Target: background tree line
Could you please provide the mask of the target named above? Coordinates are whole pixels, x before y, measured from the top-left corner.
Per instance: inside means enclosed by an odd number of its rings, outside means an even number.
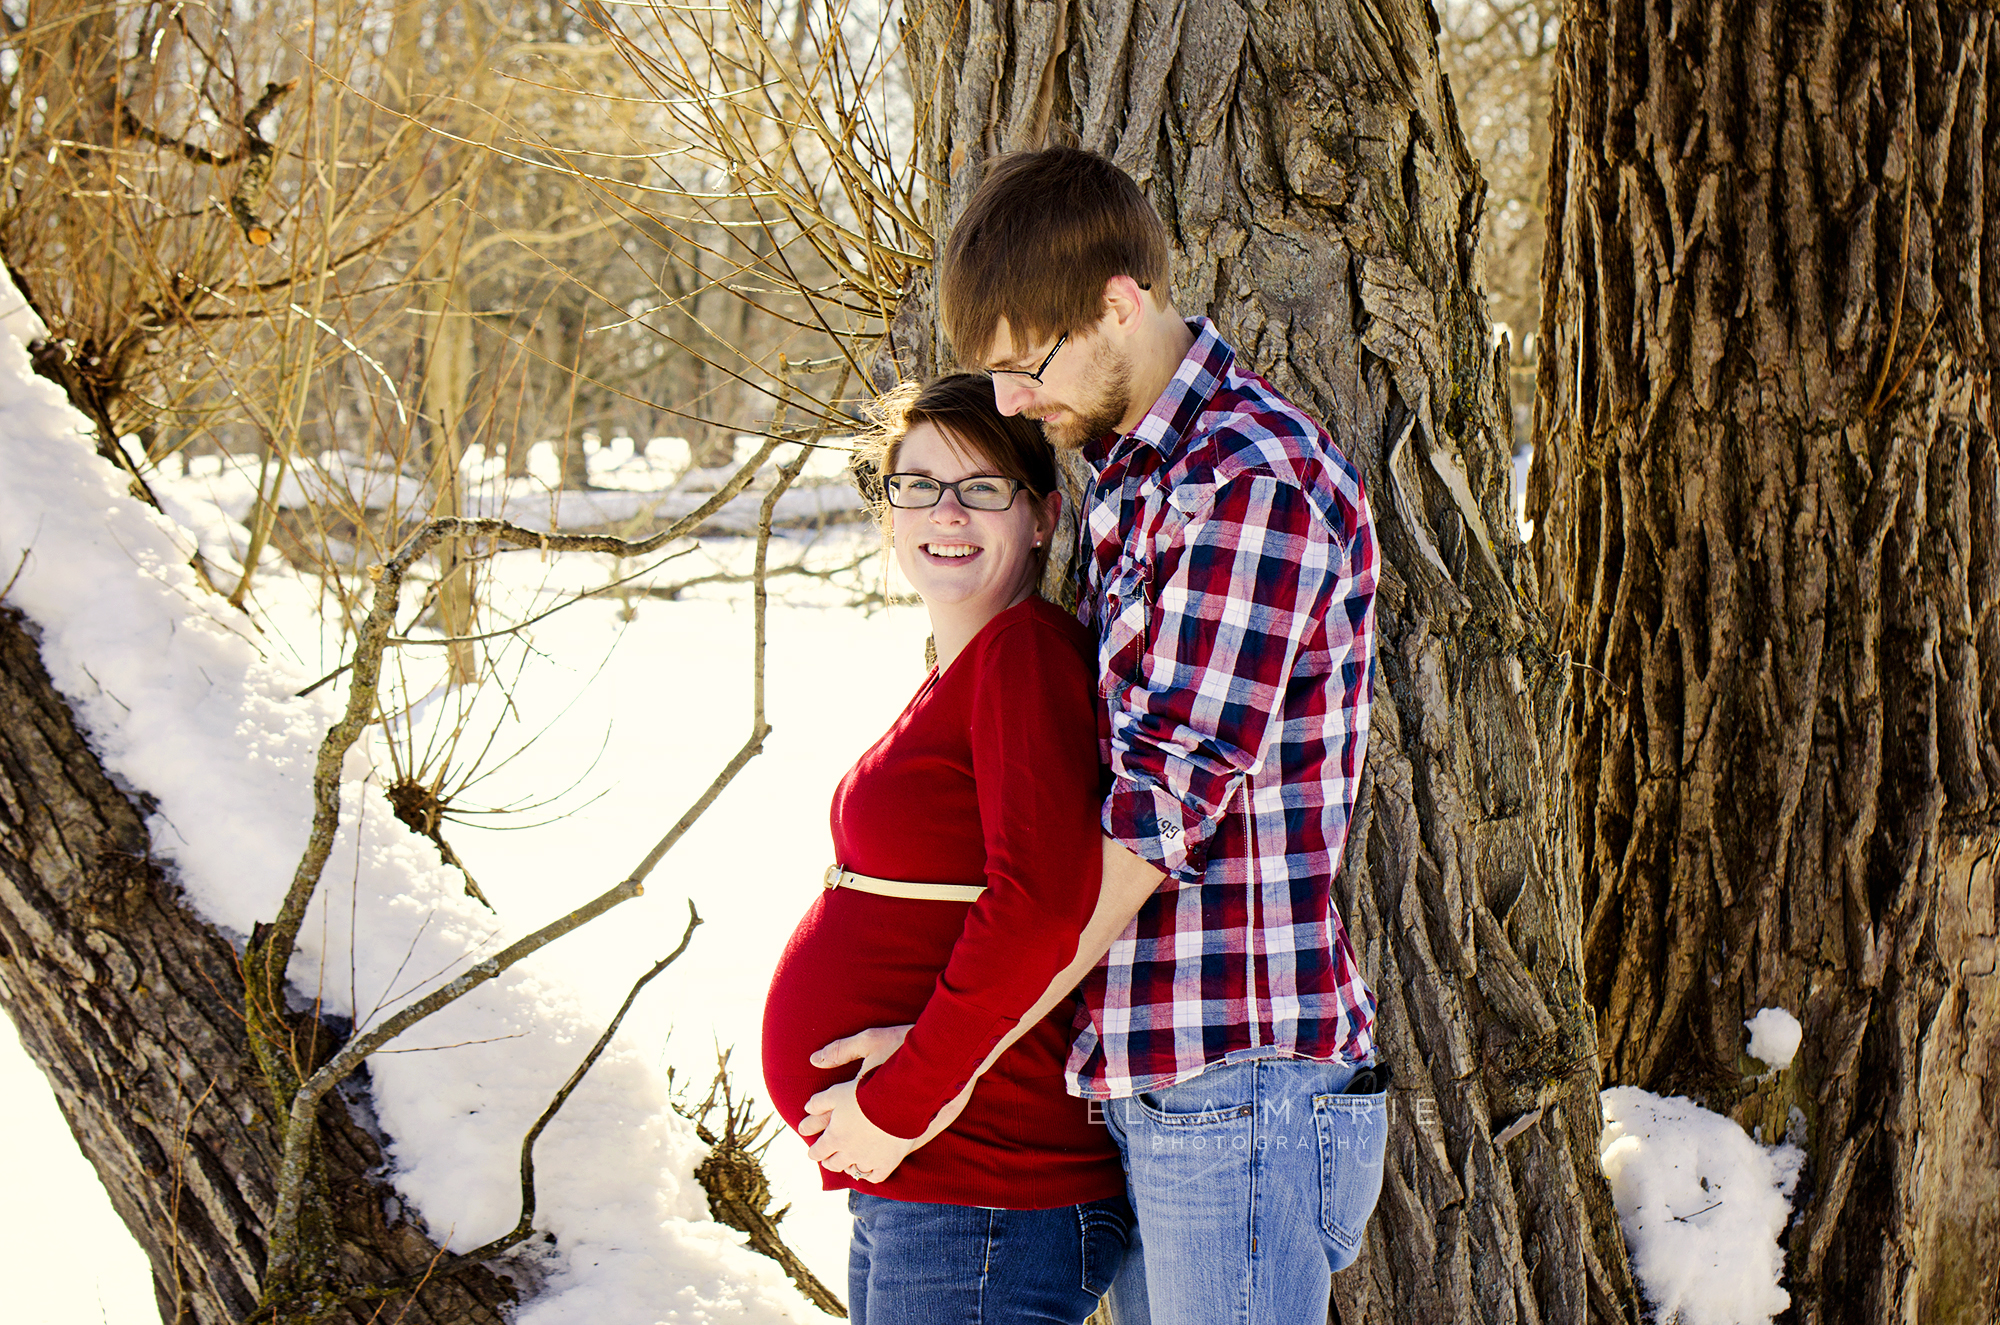
[[[805,296],[841,283],[791,198],[745,190],[746,166],[777,154],[802,184],[810,168],[784,119],[786,88],[825,77],[882,81],[888,69],[834,70],[844,10],[795,7],[788,16],[665,8],[625,15],[623,30],[593,5],[280,4],[251,14],[225,6],[53,3],[7,12],[5,195],[0,234],[14,280],[48,329],[37,361],[72,390],[134,470],[216,450],[268,457],[268,490],[338,452],[426,479],[423,507],[392,518],[471,511],[456,476],[470,448],[521,476],[533,442],[553,442],[565,487],[589,487],[583,439],[686,437],[699,465],[727,463],[740,433],[762,431],[778,410],[781,352],[803,389],[875,309]],[[353,543],[363,566],[395,538],[352,523],[287,545]]]

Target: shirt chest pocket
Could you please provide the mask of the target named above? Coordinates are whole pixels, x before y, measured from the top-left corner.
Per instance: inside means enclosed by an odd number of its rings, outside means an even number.
[[[1117,698],[1127,688],[1142,683],[1153,604],[1152,561],[1146,554],[1124,551],[1103,582],[1100,594],[1100,695]]]

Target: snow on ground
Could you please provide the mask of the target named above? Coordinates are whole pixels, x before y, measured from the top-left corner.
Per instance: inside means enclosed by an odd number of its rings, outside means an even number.
[[[1602,1168],[1611,1185],[1635,1273],[1659,1321],[1688,1325],[1762,1325],[1789,1305],[1789,1294],[1779,1285],[1784,1253],[1778,1241],[1790,1217],[1790,1199],[1805,1157],[1796,1145],[1760,1146],[1729,1118],[1714,1114],[1681,1097],[1662,1098],[1632,1087],[1617,1087],[1602,1093],[1606,1125],[1600,1139]]]
[[[1751,1034],[1747,1050],[1750,1056],[1761,1061],[1774,1071],[1782,1071],[1790,1066],[1802,1041],[1802,1026],[1788,1011],[1777,1008],[1765,1008],[1743,1023]]]
[[[8,1319],[13,1325],[147,1325],[159,1321],[147,1261],[116,1215],[94,1173],[74,1143],[43,1076],[21,1046],[11,1023],[0,1015],[0,1126],[9,1142],[0,1148],[0,1190],[9,1198],[0,1202],[0,1241],[17,1266],[35,1267],[35,1273],[13,1272],[6,1279]]]
[[[776,731],[760,757],[652,877],[646,894],[471,995],[373,1060],[376,1110],[392,1144],[398,1186],[450,1246],[470,1247],[513,1223],[518,1140],[638,975],[676,942],[691,897],[707,919],[688,955],[650,987],[621,1036],[539,1145],[540,1226],[557,1232],[562,1256],[524,1323],[816,1319],[773,1263],[742,1248],[740,1235],[710,1222],[692,1169],[703,1149],[668,1105],[666,1070],[705,1086],[717,1044],[735,1047],[739,1086],[761,1097],[756,1030],[765,981],[793,921],[810,900],[827,855],[826,804],[836,778],[895,713],[921,674],[922,617],[908,608],[871,616],[806,604],[773,608],[769,707]],[[274,912],[307,831],[311,758],[345,693],[335,683],[301,701],[294,693],[335,666],[338,641],[321,635],[318,590],[279,570],[258,577],[262,633],[196,586],[186,564],[195,536],[137,505],[84,441],[54,387],[31,376],[17,343],[0,340],[0,583],[22,562],[8,601],[42,625],[44,658],[113,769],[161,800],[152,832],[204,915],[238,937]],[[389,816],[379,793],[388,760],[382,747],[350,759],[344,829],[291,971],[294,984],[362,1021],[621,879],[742,741],[749,727],[748,604],[726,598],[663,603],[590,599],[538,625],[510,663],[513,716],[464,802],[505,805],[577,788],[500,831],[448,830],[499,911],[497,919],[463,896],[460,877]],[[820,1193],[798,1139],[785,1134],[771,1149],[773,1187],[796,1206],[783,1227],[819,1274],[842,1293],[846,1221],[840,1198]],[[498,560],[493,595],[510,610],[607,579],[608,561],[529,556]],[[200,528],[205,549],[242,544],[229,512],[206,502],[197,474],[161,484],[163,501]],[[74,1228],[59,1228],[46,1256],[9,1241],[17,1263],[57,1266],[75,1258]],[[107,1288],[104,1314],[73,1296],[48,1321],[115,1319]],[[407,649],[398,661],[422,691],[429,650]],[[451,725],[451,701],[430,699],[418,723]],[[10,1125],[25,1087],[18,1071],[5,1078]]]

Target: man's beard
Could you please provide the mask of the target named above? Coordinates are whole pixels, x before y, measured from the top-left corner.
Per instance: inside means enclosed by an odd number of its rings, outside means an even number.
[[[1075,407],[1063,405],[1063,418],[1043,424],[1044,435],[1051,444],[1060,449],[1076,450],[1116,430],[1130,409],[1130,366],[1100,342],[1093,350],[1088,378],[1096,384],[1096,394]]]

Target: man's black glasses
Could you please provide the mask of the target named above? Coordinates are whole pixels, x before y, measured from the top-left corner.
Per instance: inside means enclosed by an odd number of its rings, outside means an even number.
[[[946,489],[951,491],[961,506],[971,510],[998,511],[1009,509],[1023,484],[1017,480],[996,476],[971,476],[951,483],[923,474],[900,472],[887,475],[884,481],[889,502],[892,506],[905,509],[926,509],[937,505]]]
[[[1067,341],[1067,332],[1057,339],[1057,341],[1035,370],[1010,369],[986,369],[986,374],[990,379],[1002,375],[1027,378],[1039,386],[1043,384],[1042,375]]]

